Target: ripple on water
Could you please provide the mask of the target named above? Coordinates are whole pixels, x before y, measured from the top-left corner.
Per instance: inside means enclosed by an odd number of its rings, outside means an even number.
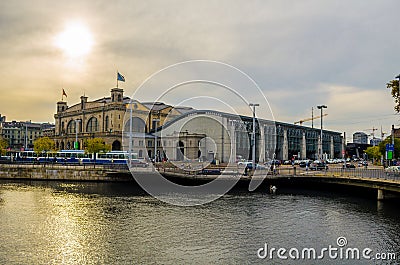
[[[34,184],[0,184],[0,263],[5,264],[38,263],[97,264],[101,263],[110,264],[142,263],[179,264],[185,263],[196,264],[240,264],[267,263],[257,259],[256,251],[266,243],[274,247],[312,247],[319,248],[336,244],[337,237],[346,235],[349,245],[356,247],[368,247],[377,251],[399,251],[400,237],[399,213],[396,208],[389,205],[377,206],[375,201],[346,197],[290,195],[271,196],[266,194],[241,192],[229,194],[218,200],[205,205],[194,207],[181,207],[169,205],[135,191],[127,191],[126,187],[112,186],[105,184]],[[318,263],[327,264],[336,264],[325,260]],[[274,260],[274,264],[279,264],[280,260]]]

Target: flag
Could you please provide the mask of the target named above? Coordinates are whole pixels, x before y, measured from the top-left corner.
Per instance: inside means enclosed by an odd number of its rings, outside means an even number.
[[[121,75],[118,71],[117,73],[117,81],[120,81],[125,82],[125,79],[123,75]]]
[[[62,89],[62,96],[68,97],[67,96],[67,95],[64,89]]]

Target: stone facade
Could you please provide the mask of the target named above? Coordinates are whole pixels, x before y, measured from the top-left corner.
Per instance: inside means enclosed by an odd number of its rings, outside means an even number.
[[[47,123],[36,123],[29,121],[13,121],[7,122],[4,116],[0,122],[0,136],[7,141],[9,144],[8,148],[11,150],[32,149],[34,141],[40,137],[45,136],[43,131],[54,129],[54,125]]]
[[[102,138],[106,144],[110,145],[112,150],[122,150],[129,145],[123,146],[123,137],[124,131],[129,131],[130,110],[132,109],[132,147],[134,152],[138,154],[139,158],[154,157],[154,137],[150,132],[154,131],[156,126],[161,126],[168,120],[180,115],[191,108],[175,108],[160,102],[147,102],[142,103],[124,96],[122,88],[112,88],[110,97],[105,97],[92,101],[88,101],[88,97],[81,95],[80,103],[70,106],[64,101],[57,102],[57,113],[54,115],[55,121],[54,139],[56,148],[60,150],[67,149],[74,149],[74,143],[77,138],[78,142],[78,149],[83,149],[87,139],[94,138]]]
[[[57,102],[57,112],[54,116],[55,120],[54,140],[57,149],[73,149],[76,136],[79,143],[78,149],[84,149],[85,139],[94,138],[101,138],[115,150],[131,150],[140,158],[179,161],[187,160],[210,161],[217,160],[222,163],[235,162],[241,159],[251,159],[251,150],[254,142],[255,146],[256,161],[262,162],[272,159],[315,158],[321,145],[320,140],[320,130],[308,127],[266,120],[258,119],[255,128],[255,141],[252,140],[252,117],[236,115],[209,110],[195,110],[191,108],[175,107],[159,102],[141,102],[124,97],[122,88],[112,88],[110,97],[106,97],[89,102],[87,96],[82,96],[80,103],[70,106],[64,101]],[[322,148],[327,157],[341,157],[343,148],[343,138],[340,133],[324,130]]]

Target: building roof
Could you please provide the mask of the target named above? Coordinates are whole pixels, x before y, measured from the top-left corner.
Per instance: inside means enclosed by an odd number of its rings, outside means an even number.
[[[10,122],[4,122],[2,123],[2,127],[6,129],[9,128],[20,128],[24,127],[33,128],[43,129],[47,128],[51,128],[55,126],[54,124],[46,123],[35,123],[28,121],[29,122],[19,121],[12,121]]]
[[[162,102],[142,102],[141,104],[145,106],[149,109],[151,109],[155,111],[160,111],[167,108],[172,107],[171,105],[168,105]]]

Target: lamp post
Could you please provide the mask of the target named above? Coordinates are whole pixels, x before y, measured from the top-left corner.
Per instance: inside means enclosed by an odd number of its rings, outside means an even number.
[[[323,156],[323,109],[328,107],[325,105],[320,105],[316,107],[321,110],[321,124],[320,141],[320,159],[322,162]]]
[[[25,124],[25,150],[27,150],[28,146],[28,134],[27,136],[28,131],[27,126],[28,128],[27,121]]]
[[[155,149],[154,158],[155,164],[157,161],[157,129],[158,121],[159,123],[160,119],[153,119],[153,121],[155,125],[155,134],[154,132],[155,138],[155,142],[154,147]]]
[[[75,140],[75,145],[74,147],[76,147],[73,149],[78,150],[78,129],[79,123],[82,121],[78,119],[76,119],[75,122],[75,130],[76,134],[75,137],[76,135]]]
[[[249,106],[252,107],[253,107],[253,127],[251,140],[252,148],[252,169],[255,170],[255,153],[256,155],[255,148],[256,141],[255,132],[255,108],[259,106],[259,104],[255,103],[250,103]]]
[[[394,125],[392,125],[391,134],[391,143],[394,147]],[[400,86],[400,74],[395,77],[396,78],[399,80],[399,88]],[[393,164],[394,154],[394,150],[393,152],[391,164],[392,166]]]
[[[132,139],[132,131],[133,127],[132,123],[133,113],[132,104],[132,100],[131,98],[130,105],[130,110],[129,127],[129,142],[128,147],[129,145],[128,161],[129,167],[131,166],[132,156],[132,146],[133,148]]]

